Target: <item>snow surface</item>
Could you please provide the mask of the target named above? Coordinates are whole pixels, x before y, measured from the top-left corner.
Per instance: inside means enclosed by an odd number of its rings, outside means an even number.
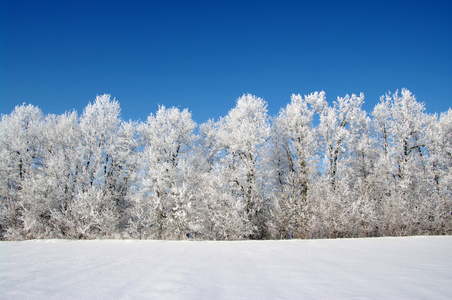
[[[88,241],[42,240],[18,242],[0,242],[0,299],[328,299],[452,299],[452,236],[428,237],[314,240],[216,242],[168,241],[102,240]]]

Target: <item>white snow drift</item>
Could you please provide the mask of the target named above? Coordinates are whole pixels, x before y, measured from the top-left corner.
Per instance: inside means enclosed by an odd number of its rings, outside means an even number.
[[[0,242],[0,295],[2,299],[351,299],[355,298],[376,299],[452,299],[452,236],[435,237],[382,238],[362,239],[262,241],[218,242],[96,240],[92,241],[44,240],[17,242]]]

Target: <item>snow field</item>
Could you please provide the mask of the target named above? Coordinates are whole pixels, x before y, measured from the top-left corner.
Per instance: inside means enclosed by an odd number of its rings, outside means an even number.
[[[258,241],[222,242],[164,241],[110,240],[76,241],[62,240],[37,240],[18,242],[0,242],[0,299],[359,299],[452,299],[452,236],[318,240]]]

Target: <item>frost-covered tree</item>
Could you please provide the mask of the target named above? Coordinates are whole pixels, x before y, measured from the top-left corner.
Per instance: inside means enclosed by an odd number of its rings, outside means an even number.
[[[222,150],[217,140],[218,134],[218,124],[211,120],[199,126],[199,135],[192,151],[191,166],[195,170],[190,177],[194,196],[196,200],[194,220],[196,225],[193,229],[193,237],[200,239],[219,240],[238,240],[246,238],[253,232],[249,222],[248,216],[245,213],[245,205],[243,201],[237,201],[226,184],[228,180],[225,173],[220,170],[224,167],[220,164]]]
[[[320,98],[314,104],[320,116],[320,122],[318,128],[318,135],[319,143],[318,154],[324,157],[321,167],[323,176],[316,181],[313,187],[312,202],[312,213],[311,226],[322,237],[333,237],[348,235],[347,218],[354,212],[348,210],[353,206],[356,199],[350,197],[354,179],[349,176],[352,158],[357,156],[353,151],[359,149],[353,146],[356,142],[360,141],[365,121],[365,112],[361,109],[364,99],[364,94],[356,95],[340,97],[330,107],[324,99]]]
[[[439,121],[439,134],[434,134],[436,138],[432,138],[433,144],[435,150],[431,164],[435,186],[438,193],[438,197],[432,210],[435,215],[432,221],[435,221],[433,228],[440,234],[450,234],[452,231],[452,109],[450,109],[446,112],[441,114]]]
[[[156,114],[148,117],[147,122],[139,125],[138,129],[143,150],[140,159],[141,181],[134,197],[134,205],[131,218],[129,222],[131,227],[137,229],[141,237],[151,237],[161,239],[185,239],[191,232],[189,219],[193,203],[190,175],[191,170],[189,162],[190,152],[195,140],[194,130],[196,125],[187,109],[181,111],[177,108],[167,108],[160,106]]]
[[[1,229],[3,237],[14,239],[32,237],[38,231],[41,226],[39,217],[43,208],[34,201],[33,195],[36,187],[35,183],[40,175],[43,161],[43,133],[42,128],[43,116],[40,109],[32,105],[23,105],[15,107],[14,111],[9,115],[3,115],[0,124],[0,173]]]
[[[428,198],[430,188],[428,171],[426,167],[430,142],[427,134],[428,130],[434,123],[434,117],[426,114],[424,105],[418,102],[408,89],[403,89],[401,93],[386,94],[375,108],[373,113],[375,130],[378,141],[380,153],[376,171],[377,175],[374,179],[379,181],[378,189],[383,196],[381,213],[384,217],[381,225],[384,234],[413,234],[417,232],[422,221],[422,206]]]
[[[308,237],[308,191],[312,178],[315,174],[317,162],[315,158],[317,147],[316,131],[313,124],[316,104],[320,101],[324,101],[325,92],[317,92],[304,97],[292,94],[291,101],[279,114],[274,120],[272,128],[272,146],[267,154],[267,163],[273,178],[273,190],[278,200],[276,209],[278,213],[276,221],[280,237],[282,231],[286,237],[304,238]]]
[[[61,225],[78,238],[85,238],[101,236],[113,236],[117,234],[122,223],[126,222],[124,212],[127,205],[126,198],[128,187],[128,181],[131,175],[135,170],[135,130],[132,123],[121,122],[119,102],[112,100],[109,95],[96,96],[94,103],[88,104],[80,118],[78,129],[79,140],[75,149],[73,164],[73,175],[74,192],[71,199],[62,209]],[[80,223],[81,211],[87,211],[85,221]]]
[[[430,122],[426,129],[426,133],[428,142],[426,146],[428,156],[426,161],[425,170],[426,179],[424,179],[425,187],[424,186],[426,196],[422,201],[421,211],[422,217],[422,230],[436,234],[446,234],[452,232],[452,178],[451,174],[452,168],[452,111],[450,108],[449,111],[441,114],[440,117],[434,116],[434,121]]]
[[[261,165],[262,161],[263,150],[270,133],[270,126],[267,114],[267,104],[263,99],[247,93],[238,99],[235,108],[229,111],[228,115],[220,120],[217,125],[216,147],[220,150],[218,162],[217,171],[221,171],[225,181],[222,185],[226,187],[236,200],[244,203],[244,212],[248,219],[249,225],[253,227],[254,233],[252,236],[256,238],[261,238],[265,235],[266,227],[263,217],[265,202],[265,194],[263,188],[265,180]]]
[[[43,125],[43,138],[45,149],[43,157],[43,164],[40,179],[36,183],[34,199],[43,203],[49,211],[45,214],[47,217],[47,231],[44,237],[72,237],[69,233],[67,226],[62,226],[61,217],[61,213],[67,209],[67,205],[73,200],[77,192],[76,181],[76,173],[77,158],[76,153],[80,140],[80,134],[78,124],[78,117],[76,112],[72,112],[57,116],[55,115],[50,115],[46,117]]]

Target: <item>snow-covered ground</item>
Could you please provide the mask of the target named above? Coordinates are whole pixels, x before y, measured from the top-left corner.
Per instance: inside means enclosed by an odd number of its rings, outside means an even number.
[[[0,242],[0,299],[357,299],[452,299],[452,236],[434,237],[383,238],[361,239],[267,241],[214,242],[140,241],[105,240],[85,241],[48,240],[16,242]]]

